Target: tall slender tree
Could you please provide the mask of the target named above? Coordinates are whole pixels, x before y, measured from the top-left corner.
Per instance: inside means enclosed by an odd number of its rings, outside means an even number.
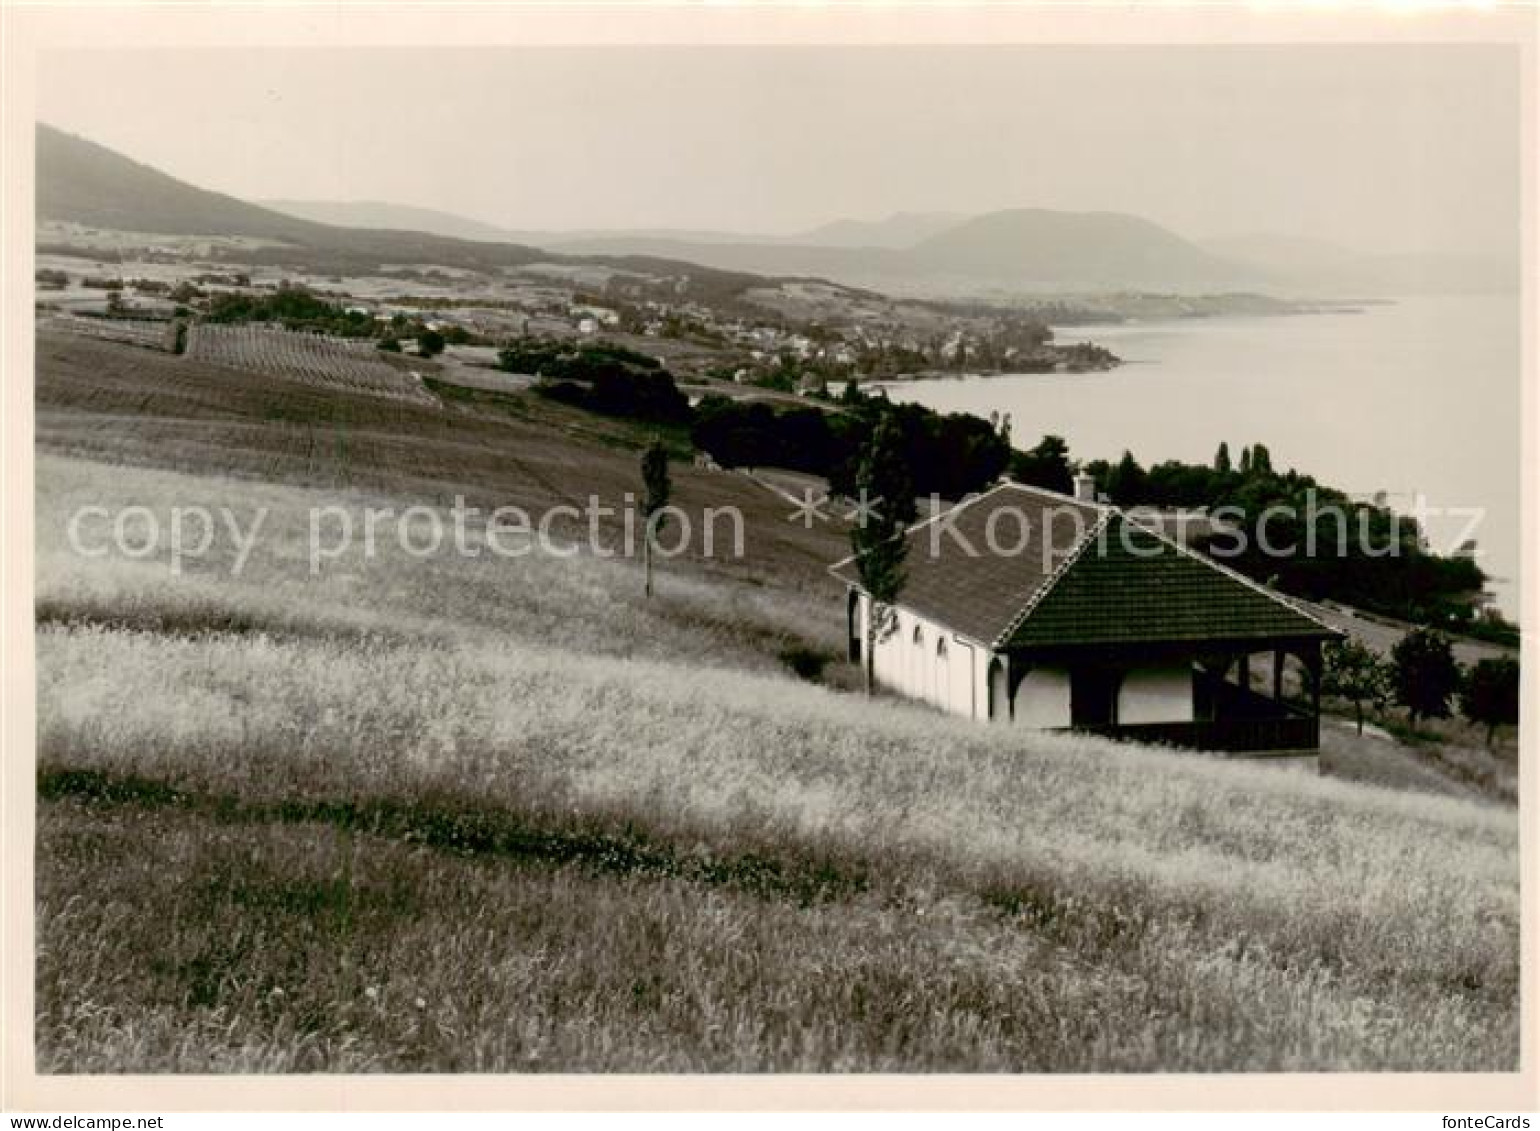
[[[894,415],[889,411],[881,416],[862,454],[856,479],[861,505],[851,536],[857,573],[867,598],[862,660],[866,694],[873,694],[875,679],[875,646],[891,635],[897,623],[893,607],[904,586],[908,546],[904,534],[916,516],[913,479],[905,458],[904,436]]]
[[[666,524],[667,514],[663,511],[669,502],[671,491],[667,452],[660,440],[654,438],[643,452],[641,459],[641,471],[643,482],[642,512],[643,520],[644,596],[651,598],[653,591],[653,546],[655,537]]]
[[[1121,505],[1135,505],[1147,501],[1145,497],[1148,484],[1148,476],[1130,451],[1125,450],[1119,462],[1113,466],[1107,482],[1107,491],[1113,503]]]

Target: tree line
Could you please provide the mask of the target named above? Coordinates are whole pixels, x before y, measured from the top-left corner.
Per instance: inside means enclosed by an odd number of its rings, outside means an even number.
[[[778,409],[762,401],[737,400],[717,395],[706,396],[695,408],[691,440],[723,467],[778,466],[826,477],[832,493],[857,497],[860,462],[879,425],[890,422],[916,494],[957,500],[988,487],[1008,469],[1011,456],[1009,437],[986,420],[966,414],[942,415],[918,405],[893,405],[884,397],[843,397],[836,412],[813,406]]]
[[[1418,628],[1405,635],[1393,648],[1389,657],[1383,657],[1354,638],[1327,647],[1320,690],[1353,704],[1358,732],[1362,734],[1367,706],[1384,712],[1392,703],[1405,707],[1414,732],[1419,720],[1451,717],[1454,704],[1467,720],[1484,728],[1489,747],[1499,727],[1517,725],[1519,718],[1520,664],[1514,656],[1486,657],[1467,668],[1457,663],[1449,638],[1433,629]]]
[[[1290,593],[1312,600],[1333,599],[1367,610],[1422,623],[1455,627],[1510,645],[1517,636],[1477,620],[1475,601],[1487,578],[1470,555],[1440,555],[1430,550],[1418,522],[1379,503],[1356,498],[1293,469],[1278,470],[1265,444],[1247,445],[1233,461],[1228,444],[1221,442],[1211,463],[1197,464],[1170,459],[1145,469],[1128,450],[1116,461],[1094,460],[1083,465],[1102,495],[1115,505],[1206,509],[1220,513],[1235,532],[1216,534],[1203,548],[1245,574]]]
[[[472,336],[461,327],[451,325],[439,330],[429,328],[422,320],[398,313],[383,321],[364,308],[346,306],[318,295],[303,286],[282,282],[275,291],[264,293],[219,292],[209,295],[185,281],[169,296],[178,301],[203,301],[203,318],[212,323],[270,322],[290,330],[353,339],[375,339],[379,350],[402,353],[402,338],[415,340],[419,356],[431,357],[441,353],[447,344],[469,342]]]
[[[603,414],[662,424],[686,424],[692,419],[690,405],[671,374],[658,359],[622,346],[601,342],[579,343],[564,340],[526,339],[508,345],[498,353],[498,368],[539,378],[534,391],[549,398]]]

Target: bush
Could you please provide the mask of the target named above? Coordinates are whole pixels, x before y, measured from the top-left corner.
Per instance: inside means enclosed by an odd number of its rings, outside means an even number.
[[[781,650],[778,657],[783,664],[798,677],[809,682],[819,682],[822,678],[824,670],[831,658],[828,654],[820,650],[801,645],[792,645]]]

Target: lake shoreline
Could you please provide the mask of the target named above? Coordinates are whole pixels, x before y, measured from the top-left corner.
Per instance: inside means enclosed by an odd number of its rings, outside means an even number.
[[[973,370],[965,372],[938,370],[927,370],[901,374],[875,376],[857,379],[858,384],[871,387],[880,387],[892,384],[975,379],[985,380],[1018,377],[1045,377],[1110,372],[1129,364],[1124,359],[1118,358],[1110,364],[1076,368],[1062,367],[1039,369]]]
[[[1212,300],[1193,300],[1197,307],[1157,308],[1142,314],[1118,314],[1115,307],[1106,320],[1054,323],[1049,327],[1055,335],[1086,334],[1088,339],[1065,345],[1057,341],[1046,346],[1036,360],[1009,368],[988,368],[963,371],[933,368],[892,375],[867,375],[856,379],[864,385],[977,378],[1024,377],[1109,372],[1130,363],[1094,339],[1111,331],[1113,335],[1157,329],[1219,323],[1238,318],[1276,318],[1362,315],[1375,308],[1396,305],[1396,298],[1354,298],[1338,300],[1293,300],[1271,299],[1259,306],[1242,303],[1234,306],[1212,305]]]
[[[1261,441],[1276,461],[1363,496],[1385,491],[1393,507],[1411,508],[1420,494],[1437,510],[1426,518],[1431,543],[1446,553],[1463,537],[1474,538],[1499,606],[1510,620],[1519,615],[1519,398],[1518,307],[1510,296],[1414,296],[1301,320],[1258,315],[1129,321],[1093,332],[1122,359],[1117,371],[1096,380],[1079,373],[976,374],[951,372],[928,379],[880,378],[869,387],[886,386],[895,403],[919,403],[937,412],[1011,416],[1017,441],[1024,448],[1046,433],[1063,436],[1076,459],[1114,459],[1126,449],[1147,465],[1169,459],[1206,464],[1222,440],[1234,449]],[[1475,448],[1448,445],[1451,433],[1483,438]],[[1481,513],[1477,529],[1465,531],[1472,507]]]

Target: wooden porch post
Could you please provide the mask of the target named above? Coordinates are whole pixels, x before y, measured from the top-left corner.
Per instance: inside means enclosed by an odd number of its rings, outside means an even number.
[[[1013,657],[1008,652],[1005,658],[1004,668],[1006,699],[1006,708],[1005,717],[1008,722],[1013,722],[1015,717],[1015,702],[1017,687],[1013,681],[1013,669],[1015,662]]]
[[[1321,644],[1319,640],[1312,642],[1303,659],[1311,682],[1311,698],[1312,714],[1319,720],[1321,696],[1322,656]]]
[[[1318,639],[1309,644],[1302,657],[1310,683],[1311,721],[1315,750],[1320,751],[1320,710],[1323,667],[1322,645]],[[1324,773],[1324,763],[1319,768]]]

